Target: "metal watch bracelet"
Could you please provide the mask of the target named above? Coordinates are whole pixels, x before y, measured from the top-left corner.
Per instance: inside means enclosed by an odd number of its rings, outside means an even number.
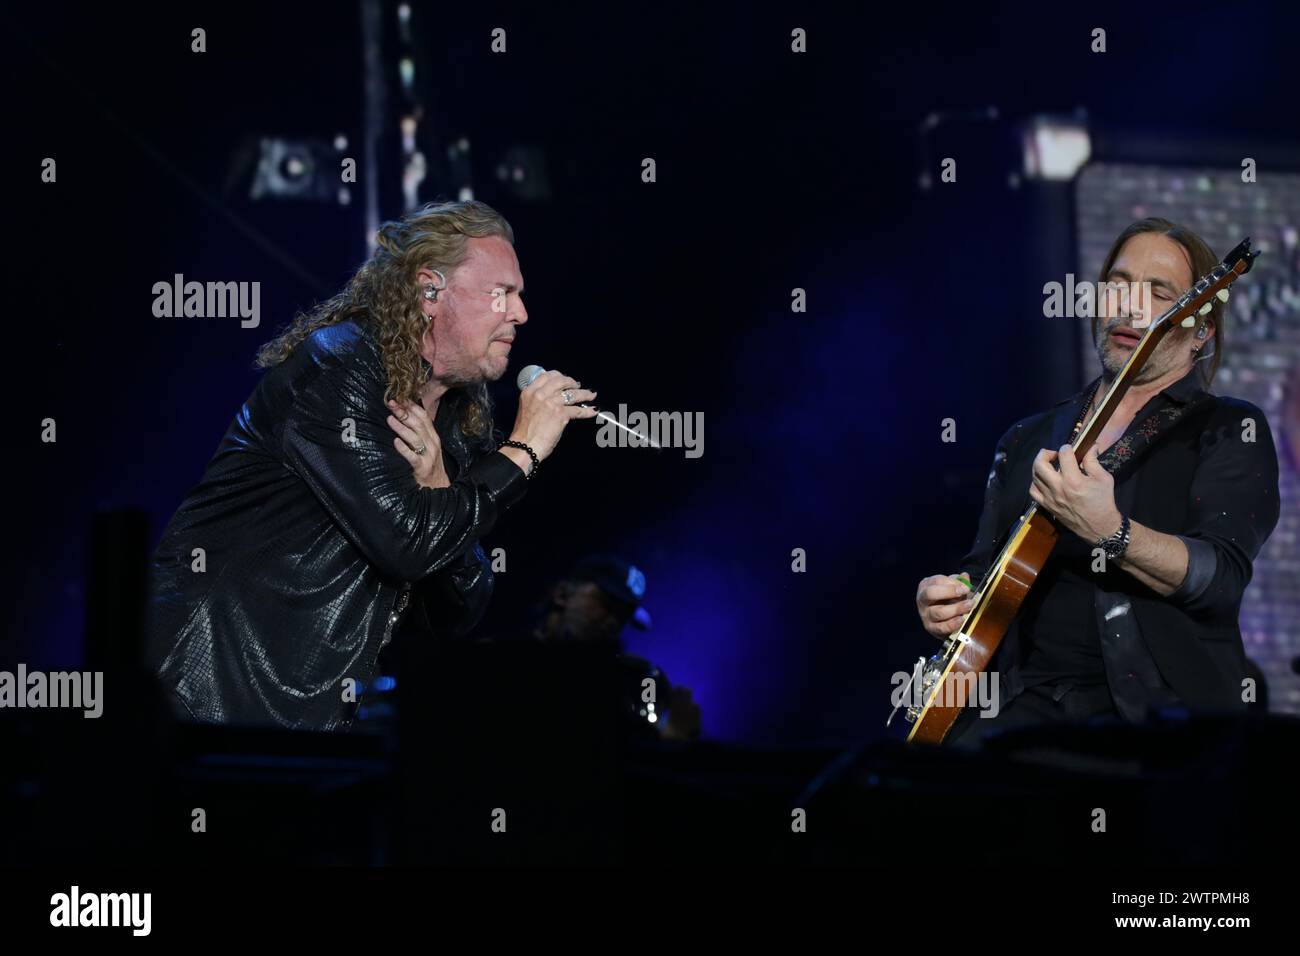
[[[1122,515],[1121,527],[1109,537],[1098,539],[1097,545],[1102,547],[1107,559],[1115,560],[1123,556],[1130,542],[1131,526],[1129,516]]]

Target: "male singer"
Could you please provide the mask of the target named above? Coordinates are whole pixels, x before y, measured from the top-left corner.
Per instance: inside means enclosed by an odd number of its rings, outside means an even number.
[[[432,204],[378,230],[376,251],[337,295],[298,317],[257,356],[267,371],[231,424],[212,461],[167,526],[155,556],[149,657],[181,717],[206,722],[271,724],[294,728],[345,729],[353,722],[358,692],[375,675],[378,656],[404,614],[418,614],[423,628],[460,635],[480,619],[491,593],[492,575],[478,541],[517,500],[570,421],[597,413],[578,405],[596,395],[560,372],[545,372],[523,391],[510,439],[497,445],[486,383],[504,375],[515,335],[528,318],[512,229],[502,216],[480,201]]]

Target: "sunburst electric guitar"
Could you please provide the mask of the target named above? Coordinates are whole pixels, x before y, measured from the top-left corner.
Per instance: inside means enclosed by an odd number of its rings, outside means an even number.
[[[1057,542],[1059,530],[1050,516],[1033,501],[1008,534],[1007,541],[972,595],[973,605],[959,629],[946,638],[941,651],[927,659],[919,659],[908,682],[899,689],[902,702],[892,712],[886,726],[903,707],[912,726],[906,741],[933,744],[941,743],[971,697],[979,675],[987,667]],[[1150,325],[1073,446],[1075,457],[1081,462],[1106,425],[1135,377],[1165,336],[1176,325],[1191,327],[1210,310],[1215,296],[1226,302],[1228,286],[1250,270],[1258,252],[1251,252],[1249,236]]]

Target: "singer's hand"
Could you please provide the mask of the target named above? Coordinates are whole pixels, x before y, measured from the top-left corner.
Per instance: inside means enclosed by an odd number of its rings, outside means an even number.
[[[449,487],[451,483],[444,464],[440,439],[423,406],[418,403],[389,401],[390,413],[386,422],[398,436],[394,443],[397,450],[412,466],[417,483],[423,487],[436,489]]]
[[[540,460],[546,459],[554,450],[566,425],[572,420],[590,418],[597,416],[597,409],[580,407],[578,403],[591,401],[598,393],[582,388],[580,383],[558,371],[553,370],[540,373],[527,388],[520,392],[519,407],[515,424],[510,436],[512,440],[521,441],[532,448]],[[566,406],[562,393],[569,390],[570,404]]]

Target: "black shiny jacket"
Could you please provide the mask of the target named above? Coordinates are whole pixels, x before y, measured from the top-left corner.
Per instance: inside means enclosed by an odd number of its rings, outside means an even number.
[[[202,477],[166,527],[154,559],[148,655],[182,717],[205,722],[267,724],[309,729],[346,729],[355,715],[357,693],[376,676],[378,655],[404,614],[418,614],[420,629],[460,637],[480,619],[492,592],[492,573],[478,542],[526,487],[524,471],[498,451],[476,456],[443,401],[436,423],[453,481],[449,489],[422,489],[395,447],[384,401],[386,378],[378,348],[368,328],[350,321],[313,332],[286,361],[266,373],[235,418]]]

